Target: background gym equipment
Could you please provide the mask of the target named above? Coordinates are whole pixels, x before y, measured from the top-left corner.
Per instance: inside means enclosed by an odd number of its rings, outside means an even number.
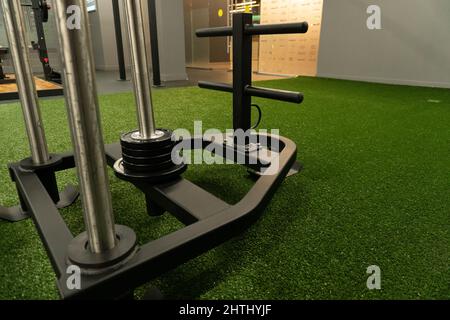
[[[33,11],[38,42],[32,42],[33,49],[37,50],[39,54],[39,58],[43,68],[44,74],[44,79],[47,81],[53,82],[61,84],[62,83],[61,74],[53,69],[50,64],[47,44],[45,36],[44,23],[47,23],[49,18],[49,13],[50,7],[46,0],[31,0],[31,4],[26,1],[21,5],[24,6],[31,7]]]
[[[59,194],[55,173],[56,169],[62,165],[62,158],[58,155],[49,154],[41,118],[38,98],[30,64],[30,55],[26,41],[24,19],[22,10],[19,1],[12,0],[2,1],[2,4],[6,30],[12,56],[24,119],[31,152],[31,157],[20,162],[17,169],[23,171],[32,170],[35,174],[38,182],[43,186],[52,202],[59,208],[65,207],[73,203],[78,196],[78,192],[70,185],[65,191]],[[20,202],[20,206],[10,208],[0,207],[0,219],[12,221],[19,221],[28,217],[28,212],[34,209],[24,202],[19,193]]]
[[[15,83],[15,79],[10,78],[9,76],[4,73],[2,62],[4,57],[8,55],[9,54],[9,50],[8,48],[0,47],[0,84],[13,83]]]
[[[39,97],[59,96],[63,94],[63,89],[61,85],[61,75],[53,69],[50,65],[47,43],[45,35],[44,24],[48,22],[50,8],[47,1],[35,0],[20,1],[23,8],[29,8],[27,18],[27,22],[29,33],[29,38],[35,31],[36,37],[36,41],[32,40],[28,49],[38,51],[39,62],[42,66],[43,71],[43,75],[42,79],[38,77],[34,78]],[[9,51],[9,47],[7,43],[3,43],[0,51],[0,100],[14,100],[19,99],[18,88],[16,84],[15,74],[6,74],[3,70],[3,66],[1,60],[6,60],[10,56]]]
[[[236,205],[231,205],[179,176],[186,169],[184,165],[176,166],[170,163],[156,171],[154,165],[162,164],[154,158],[165,156],[164,149],[173,147],[173,141],[168,139],[169,131],[156,128],[153,115],[146,50],[143,38],[142,0],[125,0],[126,13],[130,35],[130,44],[133,60],[133,77],[139,124],[139,130],[123,136],[120,144],[114,144],[104,147],[101,130],[86,4],[84,0],[59,0],[55,4],[66,88],[66,101],[69,114],[74,154],[64,154],[59,170],[65,170],[76,166],[81,190],[86,231],[74,238],[42,183],[35,168],[24,171],[19,163],[9,165],[12,178],[16,185],[20,196],[32,216],[57,276],[58,289],[62,298],[115,298],[122,297],[153,278],[219,245],[247,228],[258,218],[296,161],[296,146],[290,139],[268,135],[281,146],[274,150],[270,145],[262,143],[258,148],[272,151],[279,161],[267,165],[275,174],[261,176],[247,195]],[[234,80],[234,123],[236,129],[244,129],[249,122],[249,110],[245,110],[250,94],[299,103],[303,100],[301,94],[250,87],[251,79],[246,78],[251,72],[251,54],[251,34],[302,33],[307,31],[307,23],[292,24],[285,28],[277,25],[265,26],[252,25],[252,14],[235,14],[233,30],[224,32],[232,33],[236,40]],[[167,211],[184,223],[186,227],[137,248],[135,233],[127,227],[115,225],[106,169],[106,163],[115,169],[119,177],[132,183],[145,194],[149,215],[159,215]],[[257,152],[250,150],[244,145],[231,144],[195,137],[187,141],[193,149],[214,146],[223,157],[238,153],[246,159],[246,163],[257,156]],[[81,6],[81,29],[73,31],[66,29],[67,5]],[[71,290],[67,288],[67,269],[72,263],[82,268],[81,290]],[[19,9],[12,0],[8,0],[2,4],[15,10],[5,10],[8,19],[18,16],[15,22],[20,21]],[[142,179],[134,168],[139,166],[136,155],[142,155],[144,167],[140,173],[151,175]],[[204,30],[198,33],[204,35],[222,35],[224,30]],[[264,138],[257,133],[257,138]]]
[[[4,81],[0,81],[0,101],[19,100],[19,95],[18,88],[16,83],[15,74],[5,74],[8,80]],[[55,97],[63,95],[63,89],[62,85],[55,83],[46,81],[38,77],[34,77],[35,84],[37,91],[39,97]]]

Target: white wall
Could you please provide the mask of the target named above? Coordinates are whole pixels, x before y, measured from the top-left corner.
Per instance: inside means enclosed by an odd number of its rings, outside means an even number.
[[[183,0],[157,0],[156,5],[158,28],[159,51],[161,70],[161,79],[164,81],[187,80],[186,66],[185,43],[184,7]]]
[[[444,87],[450,88],[450,0],[324,0],[323,18],[319,56],[318,75],[324,77],[413,85]],[[369,30],[366,23],[368,15],[366,11],[369,5],[380,5],[382,15],[382,30]]]

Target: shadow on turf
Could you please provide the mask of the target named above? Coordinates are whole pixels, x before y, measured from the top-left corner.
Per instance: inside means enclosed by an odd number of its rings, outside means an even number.
[[[239,274],[239,270],[243,269],[251,263],[245,256],[245,252],[251,252],[251,256],[255,256],[264,257],[269,252],[273,252],[278,244],[269,237],[266,241],[260,242],[256,247],[251,243],[256,241],[257,234],[263,231],[266,234],[281,235],[285,233],[292,221],[298,217],[298,212],[290,211],[274,211],[269,209],[263,213],[264,218],[260,219],[256,224],[247,231],[205,254],[200,256],[173,270],[168,272],[145,287],[147,289],[153,287],[160,288],[165,300],[190,300],[201,299],[210,291],[217,287],[219,283],[226,282],[228,278],[234,274]],[[273,215],[282,215],[283,224],[278,224],[272,223]],[[263,283],[267,283],[271,288],[270,280],[264,275],[260,275],[266,279]],[[257,286],[262,286],[261,282],[252,283]],[[306,193],[301,193],[304,197],[307,202],[307,197]],[[227,296],[225,298],[239,298]]]

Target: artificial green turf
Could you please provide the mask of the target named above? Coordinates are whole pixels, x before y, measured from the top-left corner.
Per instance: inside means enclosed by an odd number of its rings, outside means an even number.
[[[263,107],[264,117],[260,128],[280,128],[282,135],[289,137],[299,145],[299,158],[306,168],[302,173],[286,180],[258,223],[240,236],[154,280],[152,284],[160,288],[167,298],[213,299],[402,299],[449,298],[450,208],[449,188],[450,174],[450,90],[395,86],[310,78],[264,82],[263,86],[304,91],[306,99],[302,106],[255,99]],[[53,272],[32,223],[28,220],[14,224],[0,221],[0,299],[57,299]],[[158,126],[172,128],[192,128],[194,120],[204,120],[204,128],[226,129],[231,126],[231,97],[227,94],[205,91],[194,87],[154,91]],[[147,218],[142,194],[110,175],[117,223],[135,228],[142,243],[183,227],[170,216],[154,219]],[[13,185],[9,180],[5,163],[26,157],[28,152],[19,104],[0,105],[1,144],[0,201],[1,205],[13,205],[17,201]],[[230,202],[237,202],[252,185],[244,170],[231,166],[192,166],[185,176]],[[119,134],[135,128],[133,94],[127,93],[100,96],[105,142],[117,141]],[[43,100],[42,109],[50,149],[54,152],[70,150],[70,140],[63,100]],[[366,287],[366,268],[371,265],[379,265],[382,271],[382,291],[369,291]],[[73,207],[62,211],[64,217],[75,234],[84,230],[79,202]],[[61,184],[76,183],[74,172],[59,174]]]

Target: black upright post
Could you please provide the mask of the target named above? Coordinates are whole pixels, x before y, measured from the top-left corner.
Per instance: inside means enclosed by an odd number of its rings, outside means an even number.
[[[243,129],[245,132],[251,128],[251,96],[246,93],[246,87],[250,86],[252,81],[252,36],[245,33],[245,25],[252,25],[252,14],[244,13],[240,13],[233,16],[233,89],[234,93],[233,98],[233,120],[234,130]]]
[[[49,60],[47,45],[46,43],[44,25],[43,25],[45,18],[43,12],[49,9],[43,6],[47,6],[46,2],[39,0],[32,0],[32,7],[34,14],[35,25],[38,38],[38,43],[34,47],[39,51],[39,55],[41,63],[43,67],[45,78],[45,80],[49,81],[53,81],[53,70],[50,65]]]
[[[119,0],[112,0],[113,11],[114,17],[114,22],[116,39],[117,51],[118,62],[120,75],[120,80],[124,81],[127,80],[126,75],[124,52],[123,44],[122,29],[121,19],[120,15]]]
[[[148,0],[148,11],[150,27],[150,32],[151,48],[152,58],[153,80],[153,86],[161,86],[160,62],[159,53],[158,29],[157,25],[156,4],[156,0]]]

